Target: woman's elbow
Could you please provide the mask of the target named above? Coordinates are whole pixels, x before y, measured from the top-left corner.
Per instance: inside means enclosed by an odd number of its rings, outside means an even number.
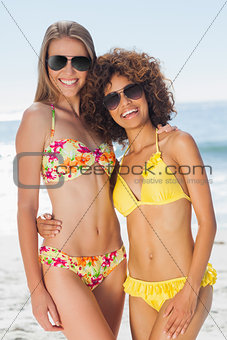
[[[32,204],[32,202],[28,202],[18,201],[17,210],[18,216],[25,215],[33,216],[36,217],[38,212],[38,205],[36,204]]]

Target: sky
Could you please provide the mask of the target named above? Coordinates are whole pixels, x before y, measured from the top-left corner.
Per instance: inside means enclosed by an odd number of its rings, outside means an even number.
[[[0,25],[1,29],[0,42],[1,50],[0,77],[0,113],[10,110],[24,110],[33,103],[37,82],[37,67],[39,51],[45,31],[49,25],[59,20],[70,20],[77,21],[88,29],[94,39],[97,55],[101,55],[113,47],[120,47],[146,52],[160,60],[163,71],[166,77],[173,80],[181,69],[181,71],[174,82],[174,95],[177,102],[227,101],[227,46],[226,42],[227,24],[227,3],[186,64],[184,64],[226,1],[224,0],[170,0],[139,0],[116,0],[112,1],[96,0],[70,0],[66,1],[56,0],[41,0],[37,1],[21,0],[5,0],[0,2]]]

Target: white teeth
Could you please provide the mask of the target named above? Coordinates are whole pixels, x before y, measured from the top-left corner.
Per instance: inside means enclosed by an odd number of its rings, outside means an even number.
[[[128,111],[122,114],[123,117],[126,117],[127,115],[132,113],[133,112],[137,112],[137,109],[133,109],[133,110]]]
[[[76,83],[77,80],[70,80],[72,81],[68,80],[62,80],[61,78],[61,82],[67,85],[71,85],[75,83]]]

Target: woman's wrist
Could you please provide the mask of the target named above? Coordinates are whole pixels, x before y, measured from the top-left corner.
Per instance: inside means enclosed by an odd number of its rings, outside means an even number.
[[[184,290],[187,291],[188,291],[189,295],[191,292],[191,294],[195,294],[198,295],[201,285],[201,284],[191,281],[193,280],[188,279],[187,280],[184,286]]]
[[[40,279],[40,281],[35,284],[36,283],[34,283],[29,284],[28,282],[28,288],[31,294],[35,293],[33,292],[39,293],[37,292],[41,292],[47,289],[45,287],[42,279]]]

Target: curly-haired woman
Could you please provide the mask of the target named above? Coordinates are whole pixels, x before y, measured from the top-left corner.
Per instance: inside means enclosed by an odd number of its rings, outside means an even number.
[[[121,161],[119,173],[113,194],[114,205],[127,219],[129,242],[129,260],[128,264],[129,274],[124,284],[125,291],[129,296],[131,332],[134,340],[160,340],[170,338],[189,340],[195,339],[211,307],[213,288],[216,278],[216,273],[211,264],[208,263],[216,231],[216,224],[210,191],[201,156],[194,140],[187,132],[175,131],[157,136],[157,123],[166,124],[175,110],[173,97],[168,84],[160,70],[159,62],[145,53],[116,49],[99,58],[87,80],[82,106],[86,120],[94,131],[103,136],[105,141],[123,143],[128,141],[128,146]],[[192,204],[196,215],[199,227],[195,243],[191,231],[191,216]]]

